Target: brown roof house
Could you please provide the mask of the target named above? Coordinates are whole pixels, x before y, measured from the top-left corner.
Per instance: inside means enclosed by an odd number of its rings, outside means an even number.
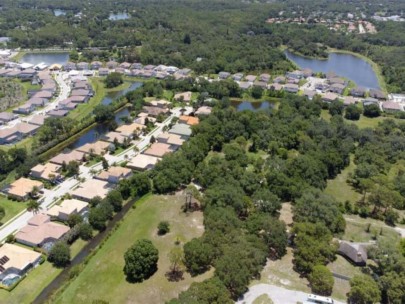
[[[166,154],[173,152],[173,150],[171,147],[171,145],[163,143],[157,143],[159,142],[152,144],[148,149],[144,151],[144,154],[161,158],[162,157]]]
[[[293,84],[287,83],[284,87],[284,91],[291,93],[297,93],[299,90],[299,86],[297,84]]]
[[[110,183],[117,184],[120,180],[125,179],[126,179],[132,176],[132,170],[124,167],[114,166],[110,166],[107,171],[103,171],[98,175],[94,178]]]
[[[14,113],[5,112],[1,112],[0,115],[0,124],[4,124],[13,120],[17,118],[17,115],[13,114]]]
[[[72,151],[65,153],[61,153],[51,159],[50,162],[56,164],[62,165],[63,163],[67,164],[72,161],[82,162],[84,160],[85,156],[86,155],[82,152],[76,150],[72,150]]]
[[[154,156],[142,154],[139,154],[133,158],[130,162],[128,162],[126,166],[131,169],[143,171],[152,169],[160,159],[160,158]]]
[[[178,101],[182,101],[187,102],[187,103],[191,101],[192,94],[189,90],[188,92],[179,93],[175,94],[174,99]]]
[[[183,123],[192,126],[190,125],[195,125],[199,124],[199,118],[197,117],[183,115],[179,117],[179,123]]]
[[[99,141],[92,143],[88,143],[76,149],[77,151],[82,152],[86,154],[103,155],[107,152],[113,147],[113,144],[103,141]]]
[[[134,134],[139,135],[140,135],[142,131],[145,127],[144,125],[136,123],[131,123],[133,124],[126,124],[122,125],[116,129],[116,132],[118,132],[126,136],[132,138]]]
[[[366,94],[366,89],[361,87],[356,87],[352,89],[351,88],[350,94],[355,97],[364,97]]]
[[[358,266],[364,266],[366,265],[367,257],[367,252],[365,247],[364,244],[358,243],[350,243],[352,242],[341,241],[339,246],[338,253],[345,257]]]
[[[32,168],[30,172],[31,176],[35,178],[53,182],[54,181],[61,178],[61,173],[60,175],[61,167],[60,165],[59,165],[48,162],[49,163],[43,164],[45,165],[39,164]]]
[[[0,272],[0,281],[10,275],[17,275],[22,276],[28,272],[31,269],[35,267],[40,263],[41,259],[41,253],[30,250],[17,245],[5,243],[0,248],[0,258],[4,261],[1,265]]]
[[[402,111],[404,111],[404,110],[400,103],[389,101],[387,101],[382,103],[382,108],[384,112],[390,113],[394,113]]]
[[[20,229],[15,236],[17,242],[30,246],[35,247],[40,247],[47,243],[53,243],[62,238],[70,229],[70,228],[64,225],[50,221],[50,217],[45,214],[36,214],[32,219],[28,221],[28,225]]]
[[[5,191],[8,195],[20,200],[27,200],[32,193],[33,195],[33,191],[36,187],[36,189],[40,190],[44,188],[44,186],[42,182],[22,177],[22,178],[19,179],[10,184],[5,190]]]
[[[47,215],[51,217],[52,218],[59,219],[63,221],[64,221],[68,220],[69,216],[73,214],[75,214],[84,215],[88,210],[88,203],[79,200],[73,199],[68,199],[70,200],[65,200],[59,205],[55,205],[52,207],[47,211]]]
[[[195,111],[195,115],[207,115],[211,114],[212,110],[212,107],[207,106],[203,106],[199,108],[198,108],[196,112]]]
[[[161,133],[157,138],[157,142],[163,143],[171,145],[174,150],[178,149],[184,142],[185,141],[180,135],[167,133],[168,132],[163,132],[165,133]]]
[[[111,185],[107,182],[96,179],[91,179],[87,180],[83,183],[77,188],[70,192],[70,193],[73,198],[88,202],[95,197],[99,196],[102,200],[103,199],[107,196],[108,193],[111,189]]]

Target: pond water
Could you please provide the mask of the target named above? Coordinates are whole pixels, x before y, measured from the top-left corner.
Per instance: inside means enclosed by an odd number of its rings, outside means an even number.
[[[303,69],[307,68],[311,69],[315,72],[320,72],[324,73],[333,72],[340,76],[347,78],[355,82],[358,86],[370,89],[380,89],[378,79],[371,65],[363,59],[350,54],[338,53],[330,53],[327,60],[323,60],[308,58],[294,54],[288,51],[284,51],[285,55],[298,66]]]
[[[56,9],[53,11],[54,15],[58,17],[58,16],[62,16],[66,15],[66,11],[60,9]]]
[[[65,53],[61,52],[62,53],[28,53],[23,56],[20,61],[20,62],[29,63],[35,65],[42,63],[47,64],[45,65],[60,64],[62,65],[68,62],[69,57],[69,53]]]
[[[110,103],[115,99],[120,97],[124,95],[128,92],[135,90],[142,86],[142,83],[140,82],[133,82],[128,88],[121,91],[113,92],[108,93],[104,98],[101,103],[104,105],[112,104]]]
[[[117,13],[111,13],[109,16],[109,20],[114,21],[121,20],[125,20],[130,18],[130,15],[125,12],[121,12]]]
[[[236,108],[237,111],[249,110],[254,111],[262,110],[271,109],[274,107],[274,103],[273,103],[269,101],[257,102],[241,101],[243,102],[237,101],[231,101],[231,105]]]

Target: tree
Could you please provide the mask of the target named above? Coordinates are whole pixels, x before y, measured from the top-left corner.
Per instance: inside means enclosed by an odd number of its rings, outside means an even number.
[[[91,225],[87,223],[81,223],[79,226],[79,237],[83,240],[88,240],[92,238],[93,236],[93,230]]]
[[[101,160],[102,162],[103,171],[104,170],[108,170],[109,166],[108,162],[103,156]]]
[[[104,105],[100,104],[94,108],[94,113],[96,122],[100,123],[104,123],[115,120],[114,119],[114,112],[111,106],[109,105]]]
[[[71,176],[75,176],[79,175],[80,171],[80,166],[79,162],[72,160],[74,161],[70,161],[66,166],[66,176],[71,177]]]
[[[281,202],[279,198],[274,194],[266,188],[260,188],[254,193],[252,198],[254,206],[256,207],[258,211],[268,213],[271,215],[276,215],[281,208]]]
[[[105,80],[105,84],[107,88],[114,88],[122,84],[123,82],[123,77],[121,73],[114,72],[109,74],[108,74]]]
[[[231,295],[224,285],[218,278],[215,277],[199,283],[192,283],[188,290],[180,293],[179,298],[171,301],[167,304],[231,304],[235,302],[230,299]]]
[[[184,264],[184,254],[183,250],[180,246],[176,246],[169,252],[168,256],[171,264],[170,269],[168,275],[171,281],[172,280],[177,281],[182,278],[182,272],[183,274],[182,268]]]
[[[186,44],[191,44],[191,38],[189,34],[185,34],[183,39],[183,43]]]
[[[121,193],[117,190],[111,190],[107,195],[106,199],[112,206],[114,210],[114,212],[119,212],[122,208],[123,203],[123,199]]]
[[[379,106],[375,104],[371,104],[369,105],[365,105],[364,108],[364,116],[369,117],[371,118],[380,116],[381,115],[381,111]]]
[[[347,106],[345,113],[345,118],[349,120],[359,120],[362,113],[362,112],[361,108],[354,104],[350,104],[352,105]]]
[[[92,198],[92,200],[91,198],[89,202],[90,206],[95,207],[99,205],[103,201],[101,197],[100,196],[96,196]]]
[[[106,226],[106,222],[108,218],[108,217],[103,209],[99,207],[94,207],[90,209],[89,216],[89,222],[92,227],[97,230],[101,231],[105,230]]]
[[[344,106],[343,102],[342,102],[338,100],[335,100],[331,102],[329,106],[329,112],[331,116],[337,115],[341,115],[343,114]]]
[[[185,244],[184,247],[185,264],[188,270],[191,274],[193,276],[203,273],[210,268],[211,263],[213,258],[211,247],[209,244],[205,243],[201,238],[195,238]]]
[[[81,215],[74,213],[72,214],[70,214],[67,221],[69,226],[71,228],[83,222],[83,219]]]
[[[70,262],[70,249],[68,245],[64,242],[59,241],[54,244],[51,249],[48,256],[48,260],[56,267],[66,267]]]
[[[315,266],[314,266],[311,273],[309,274],[308,279],[310,283],[312,292],[323,296],[330,296],[332,292],[334,281],[333,276],[331,272],[326,266],[321,265],[317,265]]]
[[[369,304],[378,303],[381,298],[381,294],[377,284],[370,276],[366,275],[356,275],[350,280],[350,284],[351,288],[349,293],[347,294],[349,303],[358,304]]]
[[[158,228],[158,235],[164,235],[170,231],[170,226],[168,221],[161,221],[160,223],[159,221]]]
[[[153,245],[151,241],[146,239],[143,239],[136,241],[134,245],[127,250],[124,256],[125,261],[124,272],[126,274],[128,282],[141,282],[149,278],[157,269],[158,256],[158,252],[157,248]]]
[[[27,209],[35,214],[39,212],[40,208],[40,204],[39,202],[34,200],[30,200],[27,205]]]
[[[253,86],[253,88],[251,90],[251,94],[253,98],[258,99],[262,98],[263,93],[263,89],[259,86]]]

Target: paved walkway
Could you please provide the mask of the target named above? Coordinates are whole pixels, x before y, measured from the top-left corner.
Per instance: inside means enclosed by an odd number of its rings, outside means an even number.
[[[273,285],[269,284],[258,284],[249,288],[248,292],[244,295],[243,299],[238,300],[235,304],[252,304],[256,298],[264,294],[267,294],[275,304],[295,304],[298,302],[302,302],[306,301],[308,294],[300,291],[296,291],[287,289]],[[334,300],[334,304],[343,304],[345,303]]]

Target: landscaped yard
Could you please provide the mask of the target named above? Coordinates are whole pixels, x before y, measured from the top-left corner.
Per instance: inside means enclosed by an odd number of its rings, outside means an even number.
[[[55,303],[90,303],[96,299],[100,299],[112,303],[162,303],[178,295],[181,291],[186,290],[192,282],[204,280],[212,275],[212,271],[191,279],[189,274],[185,273],[184,280],[177,282],[169,282],[164,274],[169,270],[170,263],[168,257],[168,253],[175,245],[175,240],[180,239],[183,243],[195,237],[202,235],[203,231],[203,217],[201,211],[190,214],[185,214],[180,210],[186,199],[182,196],[150,196],[137,203],[136,209],[131,209],[119,227],[105,243],[103,247],[95,254],[81,273],[56,299]],[[124,262],[124,253],[139,238],[149,238],[159,250],[158,270],[153,276],[143,283],[133,284],[128,283],[123,272]],[[163,220],[168,220],[170,224],[170,232],[164,236],[157,236],[157,224]]]
[[[15,216],[26,208],[26,203],[14,201],[9,200],[8,198],[4,196],[0,196],[0,206],[4,208],[5,210],[5,217],[1,219],[1,223],[3,224]]]
[[[45,261],[44,263],[31,271],[24,280],[20,282],[18,286],[16,287],[10,292],[0,288],[0,303],[31,303],[40,293],[62,270],[53,267],[49,262]],[[75,243],[71,245],[71,257],[75,256],[85,245],[87,243],[79,239]]]

